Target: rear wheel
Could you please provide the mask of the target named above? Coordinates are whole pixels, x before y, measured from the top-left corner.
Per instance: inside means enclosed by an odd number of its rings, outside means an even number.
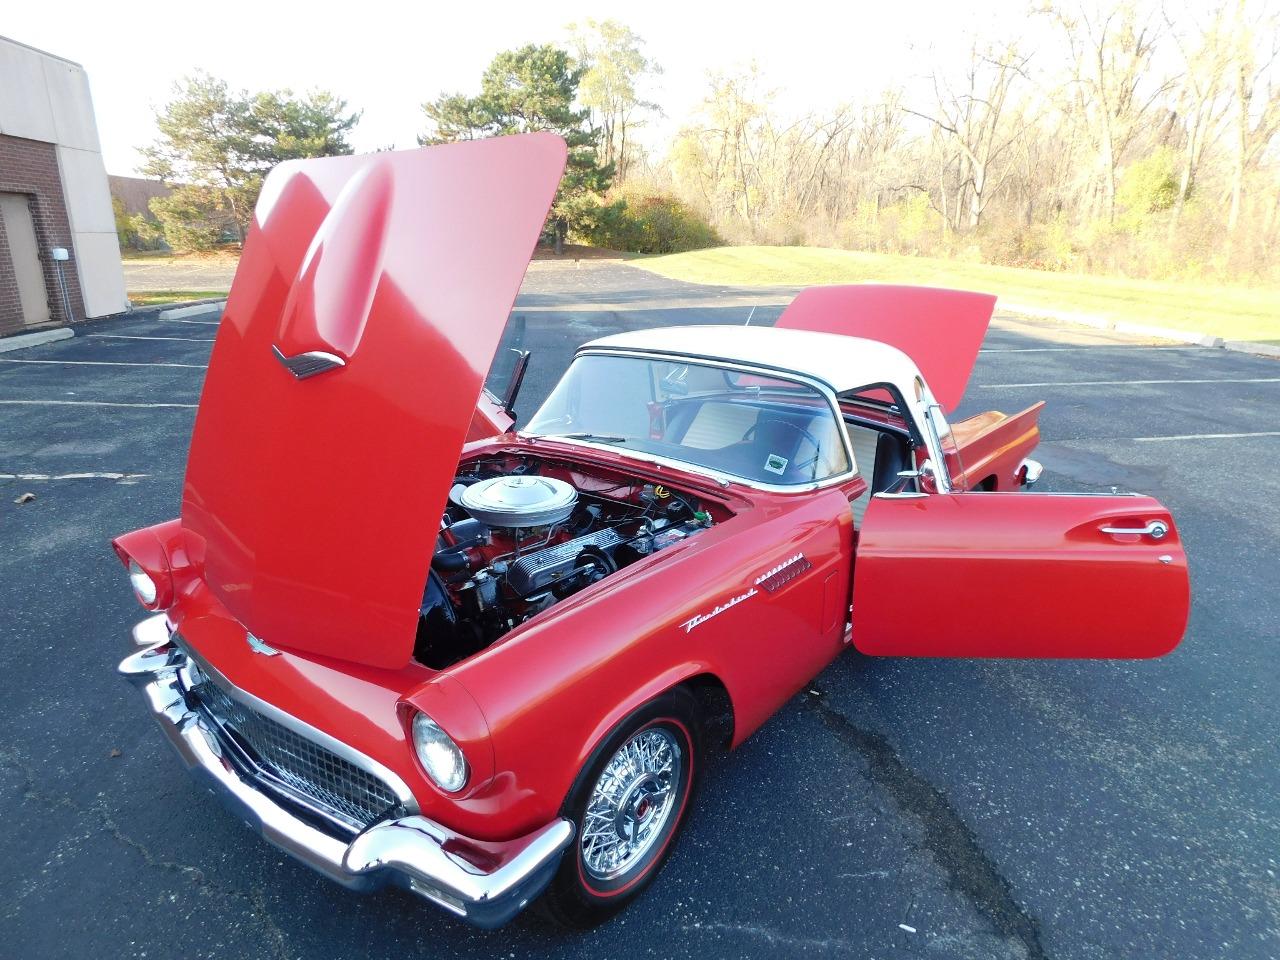
[[[701,766],[701,738],[697,702],[689,692],[679,687],[649,702],[626,718],[595,751],[574,784],[563,811],[577,826],[576,836],[541,904],[541,912],[562,925],[588,928],[617,913],[650,882],[668,856],[687,811]]]

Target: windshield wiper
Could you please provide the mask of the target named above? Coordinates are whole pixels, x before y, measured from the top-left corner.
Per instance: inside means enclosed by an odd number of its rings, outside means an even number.
[[[577,433],[553,434],[546,434],[541,436],[548,439],[570,439],[581,440],[604,443],[625,443],[630,439],[624,436],[596,434],[588,432],[575,432]]]

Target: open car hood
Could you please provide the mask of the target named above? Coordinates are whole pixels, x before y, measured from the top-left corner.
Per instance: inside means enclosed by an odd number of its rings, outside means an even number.
[[[397,152],[290,162],[275,169],[266,180],[217,336],[196,420],[183,494],[182,521],[189,553],[216,597],[251,633],[268,644],[388,668],[401,667],[412,655],[417,619],[441,516],[485,376],[560,179],[567,153],[563,140],[550,134],[534,134]]]
[[[782,313],[775,325],[779,327],[823,332],[873,339],[898,348],[911,357],[924,376],[935,398],[949,414],[959,405],[994,310],[996,297],[987,294],[928,287],[868,284],[814,287],[803,290]]]

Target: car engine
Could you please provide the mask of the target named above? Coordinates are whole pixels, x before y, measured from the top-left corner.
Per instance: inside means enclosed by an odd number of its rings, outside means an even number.
[[[567,597],[641,559],[683,541],[715,524],[712,513],[693,496],[639,480],[586,473],[570,464],[540,463],[526,457],[474,464],[458,474],[443,517],[420,615],[415,659],[434,669],[442,669],[484,648],[515,627]]]

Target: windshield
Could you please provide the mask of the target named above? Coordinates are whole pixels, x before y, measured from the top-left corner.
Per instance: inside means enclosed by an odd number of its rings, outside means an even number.
[[[816,389],[800,382],[744,373],[712,365],[677,361],[587,354],[576,358],[549,398],[528,423],[524,434],[567,437],[618,446],[770,485],[810,484],[848,473],[852,467],[838,423],[826,398]]]

